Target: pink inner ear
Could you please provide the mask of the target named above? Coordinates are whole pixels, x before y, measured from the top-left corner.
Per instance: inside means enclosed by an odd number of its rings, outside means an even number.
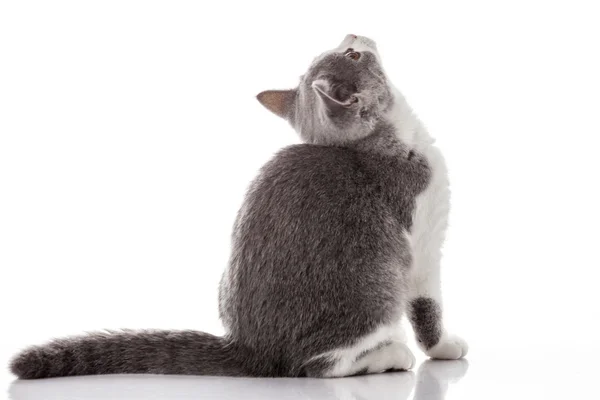
[[[259,93],[257,96],[258,101],[269,110],[275,114],[283,118],[287,118],[293,105],[295,90],[269,90]]]

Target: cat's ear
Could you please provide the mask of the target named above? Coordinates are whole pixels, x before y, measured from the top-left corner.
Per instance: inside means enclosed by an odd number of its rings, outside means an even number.
[[[336,93],[331,90],[331,86],[327,80],[319,79],[312,82],[312,87],[323,102],[326,107],[331,111],[350,108],[355,104],[359,102],[359,99],[355,93],[351,93],[345,87],[342,93]],[[343,95],[343,100],[339,95]]]
[[[291,89],[289,90],[269,90],[261,92],[257,96],[258,101],[269,110],[275,114],[285,119],[289,119],[296,100],[296,89]]]

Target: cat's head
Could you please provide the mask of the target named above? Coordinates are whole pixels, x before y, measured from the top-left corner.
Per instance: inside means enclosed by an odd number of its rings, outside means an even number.
[[[356,140],[368,135],[391,105],[393,100],[391,87],[381,65],[375,42],[368,38],[348,34],[338,47],[324,53],[316,58],[301,79],[297,88],[286,90],[269,90],[261,93],[256,97],[268,110],[289,121],[305,142],[321,144],[340,144]]]

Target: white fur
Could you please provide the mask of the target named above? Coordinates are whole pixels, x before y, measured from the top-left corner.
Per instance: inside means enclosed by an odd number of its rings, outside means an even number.
[[[359,371],[362,369],[366,368],[368,373],[380,373],[390,369],[401,370],[409,370],[413,368],[416,362],[414,356],[408,347],[404,343],[395,341],[387,345],[369,353],[355,363],[355,368]]]
[[[415,361],[414,355],[403,342],[396,325],[390,326],[382,326],[364,337],[352,346],[333,350],[319,355],[311,359],[327,358],[334,362],[333,367],[324,374],[324,377],[341,377],[355,374],[363,369],[367,368],[369,373],[376,373],[391,369],[408,370],[414,367]],[[376,349],[381,343],[391,341],[389,345]],[[369,353],[361,357],[361,354],[371,350]]]
[[[437,345],[426,351],[426,352],[432,359],[455,360],[463,358],[468,353],[468,345],[463,339],[454,335],[449,335],[445,334]]]
[[[450,204],[450,195],[448,175],[444,158],[438,148],[433,145],[434,141],[421,122],[414,114],[399,91],[395,90],[395,105],[389,114],[401,139],[411,148],[425,156],[431,168],[431,179],[426,189],[417,197],[410,236],[410,241],[412,249],[413,265],[409,297],[425,296],[433,298],[441,304],[440,272],[441,250],[445,238]]]
[[[421,296],[434,298],[442,308],[440,273],[441,250],[445,237],[450,206],[450,195],[448,175],[445,161],[439,149],[434,145],[434,141],[422,123],[414,113],[400,92],[394,88],[394,105],[387,116],[396,128],[399,138],[411,148],[425,156],[430,166],[432,174],[428,187],[417,197],[411,233],[407,235],[412,248],[413,262],[409,291],[409,300]],[[448,335],[444,330],[442,337],[437,345],[425,352],[432,358],[447,359],[455,359],[463,357],[467,354],[468,347],[465,341],[457,337]]]
[[[352,48],[353,50],[358,52],[369,51],[374,53],[380,62],[380,57],[377,51],[376,44],[373,40],[363,36],[359,36],[348,34],[339,46],[332,51],[345,52],[348,48]]]

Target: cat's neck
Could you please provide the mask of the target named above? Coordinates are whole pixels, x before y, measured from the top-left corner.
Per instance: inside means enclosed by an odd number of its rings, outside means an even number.
[[[393,125],[397,136],[401,142],[410,148],[419,151],[424,151],[435,142],[428,132],[424,125],[419,119],[408,104],[406,100],[399,90],[393,88],[394,103],[389,109],[385,118],[389,123]]]
[[[395,127],[393,123],[385,119],[382,119],[375,124],[370,134],[356,141],[349,143],[347,146],[361,152],[377,153],[382,155],[391,156],[406,156],[411,149],[404,143],[398,135]]]
[[[425,127],[412,110],[401,93],[394,87],[394,102],[384,117],[374,125],[371,133],[367,136],[351,144],[354,149],[361,151],[375,152],[386,155],[405,155],[411,150],[415,150],[421,152],[426,152],[435,141],[429,134]]]

